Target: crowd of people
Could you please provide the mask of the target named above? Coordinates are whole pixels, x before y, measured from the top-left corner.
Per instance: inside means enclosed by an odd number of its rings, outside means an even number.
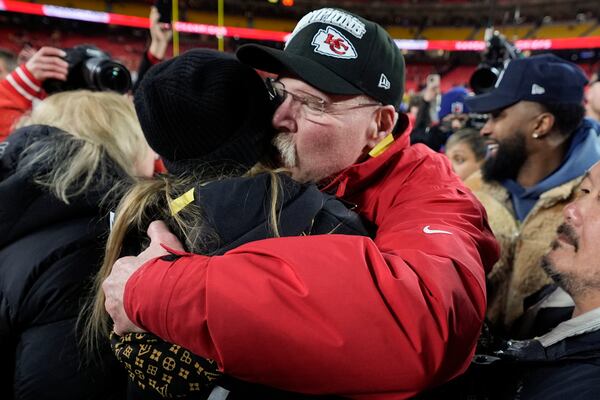
[[[381,25],[341,9],[324,8],[310,12],[298,22],[283,51],[254,43],[241,46],[234,55],[198,48],[167,60],[166,53],[172,32],[151,9],[151,41],[131,90],[124,94],[82,87],[47,94],[48,81],[67,81],[73,70],[62,49],[43,47],[20,58],[0,51],[0,270],[0,342],[6,353],[0,385],[2,399],[302,399],[307,398],[422,399],[592,399],[600,389],[600,267],[596,244],[600,239],[600,85],[597,74],[588,79],[578,66],[549,53],[509,61],[492,90],[473,96],[465,86],[440,93],[440,77],[432,74],[419,98],[403,113],[405,66],[401,51]]]

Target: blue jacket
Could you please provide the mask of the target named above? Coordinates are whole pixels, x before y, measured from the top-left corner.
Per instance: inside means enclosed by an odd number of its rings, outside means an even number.
[[[520,221],[523,221],[527,215],[535,205],[541,194],[551,189],[582,175],[596,162],[600,159],[600,125],[595,121],[586,117],[579,127],[573,132],[570,146],[562,163],[557,170],[534,186],[526,189],[521,186],[514,180],[506,180],[501,183],[511,194],[511,198],[515,211],[516,215]]]

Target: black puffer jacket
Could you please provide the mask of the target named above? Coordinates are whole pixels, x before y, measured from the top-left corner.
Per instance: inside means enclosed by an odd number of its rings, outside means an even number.
[[[0,381],[0,399],[101,399],[122,398],[126,382],[125,376],[108,353],[103,366],[87,361],[79,347],[76,329],[76,319],[93,276],[99,268],[103,255],[103,246],[109,226],[107,212],[100,207],[101,200],[121,174],[117,173],[103,185],[92,183],[92,190],[71,199],[71,204],[67,205],[56,198],[43,187],[33,182],[32,172],[17,167],[24,148],[35,142],[53,144],[65,139],[65,134],[57,129],[43,126],[32,126],[15,131],[3,145],[0,152],[0,347],[2,355]]]

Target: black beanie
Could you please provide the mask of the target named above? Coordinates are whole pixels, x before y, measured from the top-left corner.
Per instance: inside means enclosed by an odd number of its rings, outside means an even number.
[[[206,49],[194,49],[170,60],[159,63],[148,70],[135,93],[135,108],[145,136],[151,148],[161,156],[169,172],[176,174],[186,173],[191,168],[208,165],[219,168],[239,168],[248,169],[263,157],[269,146],[273,133],[271,122],[274,108],[262,79],[253,69],[241,63],[233,55]]]

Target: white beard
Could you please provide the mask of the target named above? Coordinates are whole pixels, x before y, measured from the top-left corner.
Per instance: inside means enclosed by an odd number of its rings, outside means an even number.
[[[275,147],[276,147],[280,154],[282,165],[283,167],[291,169],[297,166],[297,156],[294,142],[291,133],[280,133],[275,136],[272,142]]]

